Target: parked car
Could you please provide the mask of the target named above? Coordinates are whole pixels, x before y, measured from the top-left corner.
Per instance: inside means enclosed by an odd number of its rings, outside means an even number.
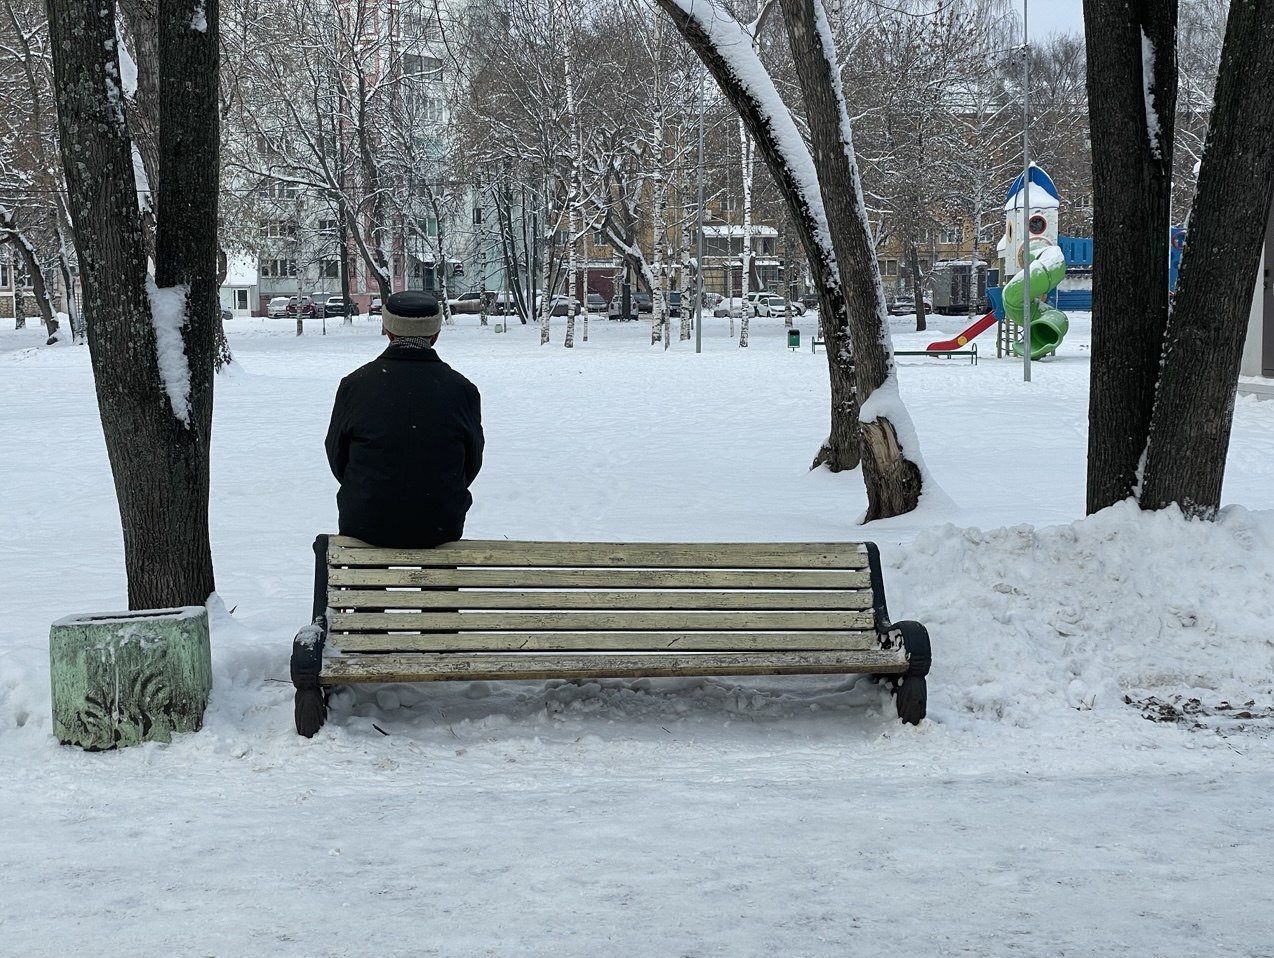
[[[323,304],[311,296],[307,295],[289,297],[286,309],[287,316],[296,317],[299,312],[302,318],[324,318],[326,314]]]
[[[229,308],[221,307],[221,319],[223,323],[234,318],[233,312]]]
[[[272,297],[267,306],[267,317],[285,317],[287,314],[287,309],[289,302],[289,297],[285,296]]]
[[[752,315],[757,316],[785,316],[788,303],[783,297],[779,296],[768,295],[759,297],[752,301]],[[791,301],[792,314],[796,316],[804,316],[805,309],[803,305],[796,301]]]
[[[887,305],[887,312],[892,316],[913,315],[917,312],[913,296],[899,295],[891,299]],[[931,314],[933,306],[931,300],[927,295],[924,299],[924,311],[926,315]]]
[[[566,294],[559,293],[554,295],[550,301],[550,315],[555,316],[565,316],[569,315],[569,310],[572,298]],[[579,315],[583,313],[583,306],[577,298],[574,299],[576,314]]]
[[[496,294],[490,291],[484,293],[479,291],[469,291],[462,294],[448,301],[450,312],[460,314],[478,314],[482,312],[482,301],[485,296],[489,304],[493,301]],[[489,305],[487,311],[491,311]]]
[[[743,314],[743,307],[742,302],[738,297],[727,299],[723,298],[712,308],[712,316],[719,318],[729,318],[727,317],[740,318]]]
[[[346,316],[357,315],[359,310],[356,304],[351,300],[346,300],[339,294],[328,297],[324,304],[325,314],[329,316]]]
[[[600,293],[594,292],[588,292],[586,299],[587,312],[592,313],[601,313],[607,311],[607,304],[605,299]]]
[[[369,315],[381,316],[382,311],[381,298],[378,296],[373,296],[368,311]]]
[[[517,302],[514,293],[510,290],[504,290],[495,294],[490,311],[498,315],[513,315],[517,313]]]

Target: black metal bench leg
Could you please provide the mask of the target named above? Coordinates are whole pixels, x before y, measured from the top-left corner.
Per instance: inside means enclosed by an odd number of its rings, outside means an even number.
[[[310,625],[302,629],[295,637],[291,661],[291,678],[296,689],[294,709],[295,726],[298,734],[308,738],[313,736],[323,725],[327,716],[326,695],[319,682],[326,632],[326,619],[321,615]]]
[[[931,647],[927,630],[921,623],[913,621],[892,623],[892,628],[899,632],[909,657],[909,671],[894,679],[895,702],[899,717],[903,722],[916,725],[925,717],[927,710],[927,677],[931,664]]]

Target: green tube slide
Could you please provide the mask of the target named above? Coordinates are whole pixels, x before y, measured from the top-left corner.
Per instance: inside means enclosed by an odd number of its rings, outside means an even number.
[[[1031,359],[1040,359],[1056,351],[1068,329],[1068,319],[1064,313],[1039,301],[1054,289],[1065,275],[1066,263],[1057,246],[1035,244],[1031,252],[1033,261],[1030,273],[1031,345]],[[1019,272],[1004,286],[1003,301],[1006,318],[1019,326],[1023,324],[1024,272]],[[1019,340],[1012,345],[1013,354],[1022,355],[1022,344]]]

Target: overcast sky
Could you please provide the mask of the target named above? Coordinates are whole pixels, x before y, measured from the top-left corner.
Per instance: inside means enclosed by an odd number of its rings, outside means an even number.
[[[1070,32],[1083,36],[1082,0],[1025,0],[1028,4],[1028,25],[1031,41],[1043,40],[1052,33]],[[1012,0],[1020,15],[1022,0]]]

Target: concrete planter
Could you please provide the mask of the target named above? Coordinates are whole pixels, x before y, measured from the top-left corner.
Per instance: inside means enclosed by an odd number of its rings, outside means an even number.
[[[151,741],[170,742],[174,733],[196,731],[201,727],[212,684],[208,620],[205,607],[194,606],[182,608],[73,616],[53,622],[50,634],[53,730],[59,741],[89,750],[111,749]]]

